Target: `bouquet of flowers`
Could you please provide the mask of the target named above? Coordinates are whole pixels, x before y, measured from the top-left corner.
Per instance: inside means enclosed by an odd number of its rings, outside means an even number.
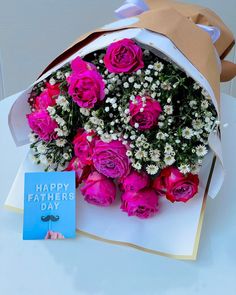
[[[77,183],[85,200],[91,204],[101,206],[111,206],[120,191],[121,209],[129,215],[141,218],[149,218],[158,212],[160,198],[165,197],[172,202],[187,202],[197,194],[199,183],[198,172],[204,157],[208,151],[208,136],[213,131],[217,131],[219,122],[209,94],[182,69],[167,58],[161,58],[132,39],[125,38],[110,44],[107,48],[95,51],[87,55],[83,59],[78,56],[55,71],[51,75],[34,85],[28,101],[32,111],[26,116],[31,129],[30,138],[33,163],[44,165],[45,171],[75,171]]]

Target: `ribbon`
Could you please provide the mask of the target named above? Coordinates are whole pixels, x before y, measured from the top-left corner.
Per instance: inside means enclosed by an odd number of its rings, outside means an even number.
[[[209,34],[212,40],[213,44],[220,38],[221,32],[219,28],[217,27],[212,26],[208,26],[200,24],[197,24],[198,27],[202,29]]]
[[[140,14],[144,12],[149,10],[149,8],[146,3],[142,0],[126,0],[124,4],[119,8],[116,10],[115,11],[116,16],[121,19],[139,15]]]
[[[115,11],[116,16],[121,19],[132,17],[143,13],[144,12],[149,10],[149,8],[145,2],[146,1],[140,0],[126,0],[124,4],[116,10]],[[197,26],[209,34],[213,43],[214,44],[219,38],[221,34],[221,32],[219,28],[212,26],[208,26],[200,24],[197,24]]]

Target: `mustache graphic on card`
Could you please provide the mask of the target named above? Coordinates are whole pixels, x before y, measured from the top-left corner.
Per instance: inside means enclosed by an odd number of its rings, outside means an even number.
[[[61,218],[57,215],[55,216],[53,215],[48,215],[46,216],[41,216],[41,220],[44,222],[53,221],[51,222],[56,222]]]

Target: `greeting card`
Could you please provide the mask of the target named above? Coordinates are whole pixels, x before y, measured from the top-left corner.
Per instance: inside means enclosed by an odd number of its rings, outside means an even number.
[[[76,231],[75,204],[75,172],[36,172],[34,173],[25,173],[24,200],[24,221],[23,238],[24,240],[45,239],[56,239],[71,238],[75,237]]]

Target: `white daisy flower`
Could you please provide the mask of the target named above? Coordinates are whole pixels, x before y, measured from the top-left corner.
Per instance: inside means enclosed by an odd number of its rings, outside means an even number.
[[[101,121],[100,123],[101,120],[99,118],[95,117],[90,117],[90,119],[89,119],[92,124],[96,125],[100,125]]]
[[[169,115],[171,115],[173,112],[173,106],[171,105],[165,105],[164,108],[164,112]]]
[[[143,148],[146,149],[148,149],[150,145],[148,142],[144,142],[143,144]]]
[[[136,135],[134,134],[135,135],[131,135],[130,138],[131,140],[135,140],[136,139]]]
[[[162,71],[164,67],[163,63],[159,62],[156,62],[154,65],[154,70],[158,72],[161,72]]]
[[[191,100],[189,103],[190,107],[192,108],[196,106],[197,104],[198,103],[194,100]]]
[[[165,146],[165,147],[164,151],[166,155],[173,155],[174,149],[173,151],[173,147],[169,144],[167,143]]]
[[[59,147],[64,147],[66,143],[66,140],[64,139],[57,139],[56,141],[56,145]]]
[[[161,88],[164,90],[169,90],[167,91],[171,90],[172,87],[170,83],[168,82],[164,82],[161,84]]]
[[[203,124],[202,120],[198,119],[194,120],[193,119],[192,125],[195,130],[199,130],[203,128],[204,126],[204,122]]]
[[[47,110],[52,117],[56,112],[55,108],[51,106],[49,106],[48,105]]]
[[[136,89],[140,89],[141,87],[141,85],[136,83],[134,85],[135,90]]]
[[[56,119],[56,121],[59,125],[60,126],[64,126],[66,123],[64,119],[59,116],[56,116],[55,121]]]
[[[171,166],[173,163],[174,165],[175,159],[174,157],[170,155],[166,155],[164,158],[164,161],[166,165]]]
[[[136,162],[132,163],[133,168],[135,168],[137,170],[141,170],[142,169],[142,165],[138,162],[134,163]]]
[[[159,169],[159,167],[155,165],[148,165],[146,168],[146,170],[149,175],[153,175],[157,174],[157,173]]]
[[[135,158],[139,160],[140,160],[147,157],[147,152],[142,150],[138,150],[135,154]]]
[[[154,91],[156,90],[157,86],[156,84],[152,84],[151,86],[151,90]]]
[[[55,128],[54,130],[57,134],[59,137],[65,136],[64,135],[64,131],[63,130],[59,128]]]
[[[127,157],[131,157],[132,155],[132,151],[128,150],[127,149],[126,155]]]
[[[197,156],[202,157],[203,157],[207,154],[208,150],[207,150],[206,146],[202,145],[200,145],[196,147],[196,152]]]
[[[151,157],[151,160],[154,162],[159,162],[160,160],[160,151],[157,149],[153,150],[149,150],[151,151],[149,152]]]
[[[182,164],[178,167],[181,173],[186,174],[190,172],[191,170],[189,165],[185,164]]]
[[[89,116],[90,114],[90,110],[86,108],[80,108],[80,113],[85,116]]]
[[[165,140],[168,136],[168,134],[162,132],[158,132],[156,135],[156,138],[161,140]]]
[[[123,84],[124,88],[127,88],[125,89],[129,88],[129,84],[130,83],[126,82]]]
[[[129,77],[128,81],[131,83],[135,82],[134,81],[134,77],[132,76],[130,77]]]
[[[182,136],[186,139],[191,139],[194,134],[193,130],[190,128],[187,127],[183,129],[182,132]]]
[[[101,140],[108,143],[112,141],[112,135],[107,133],[105,133],[101,135]]]

